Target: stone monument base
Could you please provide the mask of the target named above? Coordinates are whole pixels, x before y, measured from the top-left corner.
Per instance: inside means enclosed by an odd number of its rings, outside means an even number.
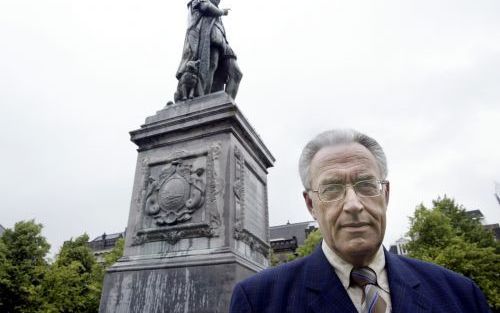
[[[101,312],[123,312],[140,313],[144,312],[173,313],[195,312],[200,313],[217,313],[227,312],[229,305],[230,295],[236,281],[241,280],[258,271],[255,267],[231,253],[222,253],[198,260],[187,258],[176,258],[175,263],[162,259],[144,261],[126,262],[111,269],[106,275],[101,303]]]
[[[100,313],[222,313],[228,311],[233,287],[239,281],[269,266],[269,244],[267,193],[267,168],[272,166],[274,159],[233,101],[226,93],[220,92],[168,106],[147,119],[140,129],[131,132],[131,140],[139,147],[134,185],[125,240],[124,256],[109,268],[105,276],[100,306]]]

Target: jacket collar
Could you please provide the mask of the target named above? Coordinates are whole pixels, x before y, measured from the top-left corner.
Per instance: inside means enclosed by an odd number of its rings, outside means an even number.
[[[333,268],[326,258],[319,244],[314,252],[307,258],[305,272],[305,284],[307,291],[307,298],[308,304],[313,313],[330,313],[334,312],[357,313],[357,311],[345,289],[336,274]],[[386,267],[389,283],[392,307],[392,313],[403,313],[410,312],[421,313],[430,312],[431,301],[424,295],[420,281],[406,263],[402,262],[400,257],[393,255],[384,249],[386,261]]]
[[[384,249],[386,261],[386,268],[388,277],[392,307],[392,313],[415,312],[423,313],[430,311],[431,303],[424,293],[420,281],[406,263],[401,260],[401,257],[394,255]]]
[[[325,257],[320,244],[308,258],[305,270],[305,274],[307,294],[306,295],[309,307],[313,313],[331,313],[333,312],[358,313],[341,282],[337,276],[334,269]]]

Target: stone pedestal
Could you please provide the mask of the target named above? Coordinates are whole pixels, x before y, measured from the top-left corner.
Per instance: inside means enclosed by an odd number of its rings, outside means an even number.
[[[238,281],[268,266],[269,246],[266,169],[273,165],[274,159],[230,97],[224,91],[170,106],[147,118],[145,123],[140,129],[131,132],[131,140],[138,145],[138,157],[127,231],[124,256],[106,272],[100,308],[100,312],[175,313],[227,312],[233,286]]]

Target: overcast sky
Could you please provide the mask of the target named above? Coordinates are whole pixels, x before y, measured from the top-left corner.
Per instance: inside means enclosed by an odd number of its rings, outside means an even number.
[[[387,154],[391,189],[385,245],[390,244],[408,231],[408,218],[420,202],[430,206],[431,200],[446,194],[469,209],[480,209],[490,223],[500,222],[500,206],[493,197],[494,181],[500,181],[500,3],[496,0],[391,1],[261,0],[222,0],[220,7],[232,8],[224,21],[228,38],[244,74],[236,102],[277,160],[268,176],[270,225],[311,220],[301,197],[301,187],[297,171],[297,161],[303,145],[315,134],[333,127],[351,127],[371,135],[381,143]],[[0,224],[10,228],[19,220],[34,219],[44,225],[44,233],[56,252],[63,241],[87,232],[91,238],[102,234],[123,231],[127,223],[137,152],[127,133],[140,127],[146,117],[154,114],[172,99],[176,86],[175,72],[179,63],[185,34],[187,11],[184,0],[141,1],[121,0],[1,0],[0,5]]]

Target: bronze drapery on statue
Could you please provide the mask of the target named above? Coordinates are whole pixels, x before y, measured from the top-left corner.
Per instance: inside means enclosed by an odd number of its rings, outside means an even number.
[[[227,40],[221,17],[228,14],[229,9],[218,9],[219,0],[192,0],[187,3],[189,17],[187,30],[180,65],[176,74],[178,81],[178,87],[174,97],[175,102],[181,101],[219,91],[224,90],[234,99],[237,93],[242,74],[236,61],[236,55],[231,48]]]

